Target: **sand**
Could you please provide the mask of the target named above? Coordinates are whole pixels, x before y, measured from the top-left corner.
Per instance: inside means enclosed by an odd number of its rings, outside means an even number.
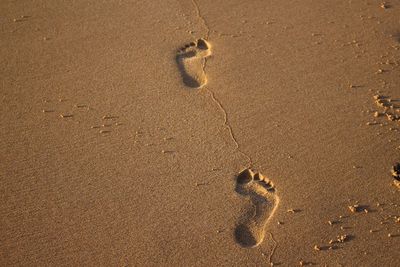
[[[297,266],[311,264],[318,266],[400,266],[399,190],[392,169],[399,160],[400,71],[399,3],[375,1],[208,1],[54,1],[1,1],[0,6],[1,109],[0,208],[0,266]]]

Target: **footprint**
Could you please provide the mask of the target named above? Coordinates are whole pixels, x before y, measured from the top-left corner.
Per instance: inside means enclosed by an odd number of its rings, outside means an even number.
[[[248,211],[239,221],[236,227],[234,234],[235,240],[240,246],[249,248],[258,246],[263,241],[265,234],[265,227],[268,221],[272,216],[278,204],[278,198],[275,193],[275,189],[272,182],[259,173],[255,173],[250,169],[246,169],[239,173],[236,179],[236,186],[235,191],[241,195],[249,199],[252,203],[253,209]]]
[[[198,39],[196,42],[192,42],[179,49],[176,58],[177,64],[183,80],[183,83],[187,86],[193,88],[200,88],[207,83],[207,78],[204,70],[206,58],[211,55],[211,49],[210,45],[206,40],[202,39]]]

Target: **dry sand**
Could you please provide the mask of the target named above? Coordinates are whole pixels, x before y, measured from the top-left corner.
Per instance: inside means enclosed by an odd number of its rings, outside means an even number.
[[[43,0],[39,1],[0,1],[1,110],[0,207],[0,266],[297,266],[309,264],[320,266],[400,266],[400,191],[391,172],[392,166],[399,161],[400,99],[400,3],[392,1],[385,4],[379,1],[275,1],[214,1],[208,0],[188,1],[58,1]]]

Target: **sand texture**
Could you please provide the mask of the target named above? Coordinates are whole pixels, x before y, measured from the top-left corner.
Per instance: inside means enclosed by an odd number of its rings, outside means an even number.
[[[0,119],[0,266],[395,266],[400,266],[400,3],[368,0],[220,1],[203,0],[105,1],[86,0],[66,1],[41,0],[33,1],[5,1],[0,1]]]

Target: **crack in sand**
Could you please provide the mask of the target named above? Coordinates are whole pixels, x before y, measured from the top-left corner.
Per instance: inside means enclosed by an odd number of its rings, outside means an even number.
[[[205,34],[206,39],[208,39],[210,34],[210,28],[207,23],[203,16],[202,17],[201,12],[199,6],[195,0],[192,0],[192,3],[195,8],[197,14],[197,18],[201,21],[203,25],[206,30],[206,36]]]
[[[279,198],[274,194],[275,190],[270,182],[266,181],[262,175],[258,173],[251,176],[251,181],[246,181],[246,185],[240,184],[236,184],[236,192],[242,195],[251,196],[254,214],[242,220],[236,227],[234,234],[237,243],[244,247],[256,247],[263,241],[265,234],[265,227],[277,208]],[[223,115],[223,122],[222,126],[228,130],[229,136],[235,146],[234,150],[246,159],[248,172],[252,173],[249,168],[253,165],[253,161],[249,155],[242,151],[229,121],[228,113],[213,91],[202,86],[206,84],[206,78],[203,78],[204,82],[199,84],[199,86],[190,86],[198,88],[203,87],[206,92],[208,92],[211,99]],[[191,0],[196,12],[197,20],[202,24],[205,32],[204,38],[200,39],[196,42],[185,47],[197,46],[197,50],[203,47],[203,45],[198,46],[200,41],[205,44],[208,51],[207,55],[211,55],[210,45],[207,43],[209,39],[211,30],[207,22],[203,16],[196,0]],[[270,231],[269,233],[274,243],[268,262],[272,265],[272,258],[277,247],[277,243]],[[206,55],[201,63],[201,69],[202,75],[206,76],[207,59]],[[238,175],[238,183],[240,179],[241,175]],[[186,51],[188,48],[182,48]]]
[[[231,139],[235,145],[235,149],[244,157],[246,158],[247,162],[247,166],[244,167],[249,168],[250,168],[252,164],[252,160],[250,156],[242,151],[240,148],[239,144],[233,132],[233,130],[228,120],[228,115],[226,110],[223,106],[220,100],[218,100],[215,96],[214,92],[206,88],[204,88],[210,95],[212,100],[218,107],[221,111],[223,115],[224,119],[223,126],[225,126],[228,130]],[[201,11],[198,4],[196,0],[192,0],[192,3],[196,11],[197,19],[200,21],[204,28],[206,33],[205,34],[205,39],[208,40],[211,32],[210,28],[207,22],[201,13]],[[206,57],[202,65],[203,72],[206,73],[207,59]]]
[[[250,156],[242,151],[240,148],[239,144],[235,136],[232,128],[228,120],[228,115],[226,111],[226,110],[221,103],[215,96],[214,92],[206,88],[205,88],[209,93],[214,103],[216,104],[223,114],[224,118],[223,126],[225,126],[227,128],[231,139],[235,145],[235,149],[243,156],[247,159],[247,164],[246,168],[250,168],[252,164],[252,160]]]
[[[278,245],[278,244],[274,237],[273,236],[273,235],[270,231],[269,233],[271,238],[274,242],[274,246],[272,250],[270,255],[269,256],[269,264],[272,266],[273,265],[272,258]]]
[[[249,228],[252,223],[258,221],[254,219],[258,216],[265,216],[267,214],[266,220],[263,219],[260,226],[258,240],[254,238],[258,238],[250,233],[253,229],[254,234],[256,234],[254,229],[246,228],[245,224],[241,225],[242,227],[247,229],[248,231],[241,231],[240,226],[236,228],[235,233],[236,241],[243,241],[238,243],[240,243],[246,247],[251,247],[256,246],[262,242],[264,238],[265,231],[265,227],[268,222],[274,213],[278,205],[279,199],[276,195],[274,199],[268,198],[268,201],[274,206],[266,214],[266,210],[263,210],[262,215],[256,212],[260,206],[253,203],[254,209],[254,213],[250,220],[248,218]],[[247,168],[250,168],[253,162],[250,156],[242,151],[236,138],[233,131],[232,127],[229,122],[228,114],[226,110],[219,99],[215,95],[213,91],[207,88],[203,89],[209,93],[212,100],[222,113],[224,121],[223,122],[223,126],[227,128],[230,137],[235,146],[235,150],[245,157],[247,161]],[[191,0],[192,3],[196,11],[197,18],[201,23],[205,30],[205,40],[209,40],[211,30],[207,22],[201,13],[199,6],[195,0]],[[272,258],[274,254],[278,244],[276,240],[274,239],[273,235],[270,231],[269,233],[274,243],[274,245],[268,259],[270,265],[273,265]],[[207,59],[205,57],[201,67],[204,74],[206,75]],[[254,244],[250,241],[254,240]],[[259,184],[263,181],[258,181]],[[265,195],[262,196],[266,197]]]

